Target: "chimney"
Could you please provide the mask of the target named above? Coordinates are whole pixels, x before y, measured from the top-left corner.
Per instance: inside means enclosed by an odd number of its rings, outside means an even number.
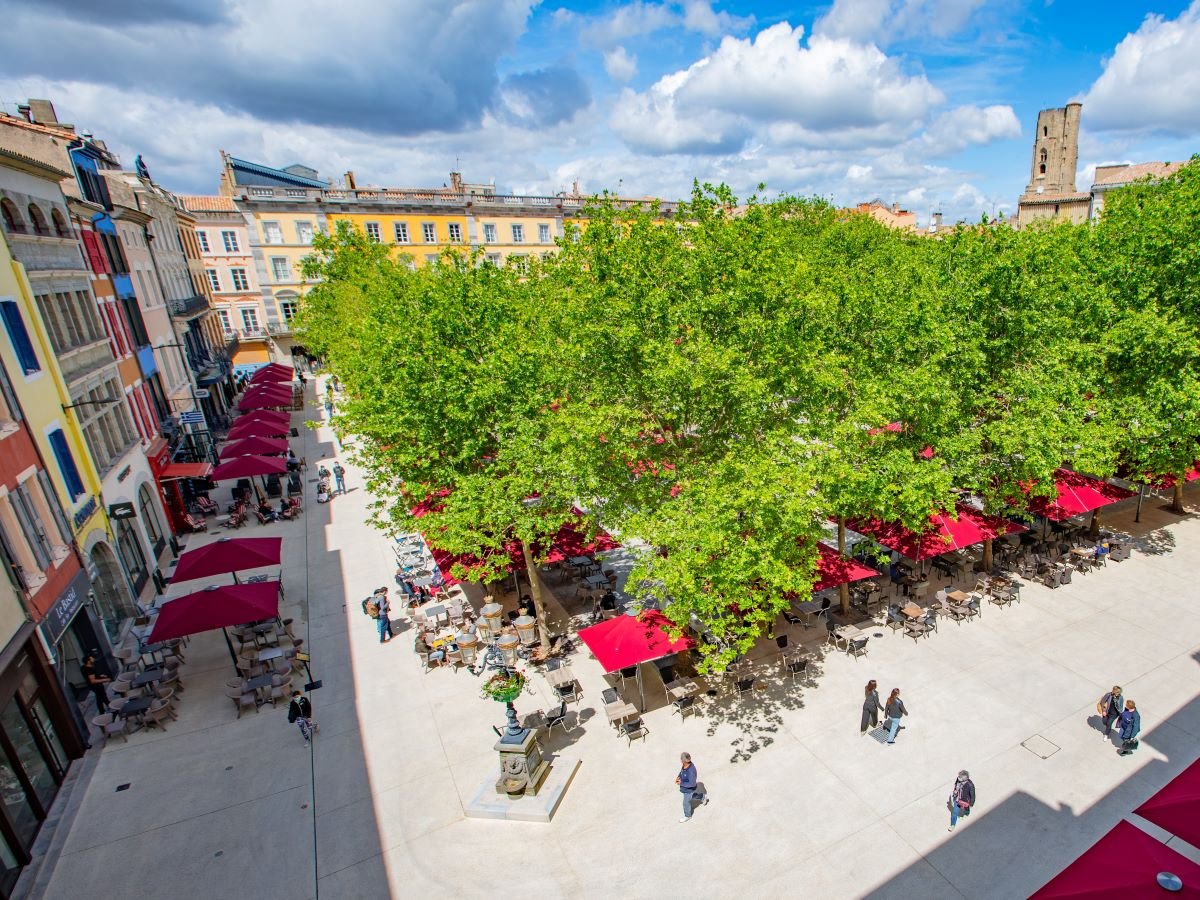
[[[50,100],[42,99],[36,99],[30,98],[28,102],[32,115],[31,121],[38,124],[49,125],[53,125],[58,123],[53,104]]]
[[[898,214],[900,211],[900,207],[898,202],[893,201],[891,208],[891,212],[894,214]]]
[[[20,104],[17,108],[18,112],[28,123],[33,123],[31,107],[27,104]]]
[[[344,176],[346,188],[350,190],[356,190],[356,180],[353,171],[347,171]]]

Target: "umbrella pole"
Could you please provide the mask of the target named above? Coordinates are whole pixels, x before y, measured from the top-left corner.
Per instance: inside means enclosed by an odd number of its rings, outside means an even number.
[[[1135,516],[1135,523],[1140,522],[1140,516],[1145,490],[1145,483],[1139,485],[1138,500]]]
[[[639,695],[641,703],[640,711],[645,712],[644,684],[642,670],[642,665],[639,663],[636,670],[636,678],[639,690]]]
[[[222,632],[233,663],[236,671],[237,668],[238,658],[233,646],[226,628],[222,626]]]

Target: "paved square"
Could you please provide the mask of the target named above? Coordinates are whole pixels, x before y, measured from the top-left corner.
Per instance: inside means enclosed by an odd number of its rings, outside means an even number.
[[[675,714],[653,670],[645,678],[648,736],[629,745],[605,720],[600,693],[608,684],[584,648],[571,657],[584,696],[569,706],[571,728],[546,740],[546,751],[577,756],[583,762],[550,825],[465,819],[462,808],[496,772],[493,725],[503,725],[502,706],[479,695],[479,681],[466,670],[422,672],[407,630],[383,646],[359,603],[374,587],[392,583],[393,559],[387,540],[363,524],[369,499],[355,470],[348,470],[349,493],[318,506],[310,484],[303,517],[244,532],[284,535],[286,615],[296,617],[323,687],[311,698],[321,729],[310,755],[280,706],[237,717],[223,684],[234,675],[220,632],[197,635],[188,649],[179,721],[94,751],[81,770],[89,776],[70,795],[70,831],[56,837],[57,855],[38,881],[44,897],[210,898],[220,895],[287,899],[326,898],[483,897],[510,891],[538,897],[812,897],[1014,898],[1033,891],[1195,758],[1200,737],[1200,623],[1194,586],[1200,558],[1200,522],[1147,501],[1136,526],[1131,502],[1109,516],[1107,526],[1132,533],[1146,550],[1055,590],[1027,583],[1021,601],[961,624],[942,620],[938,632],[918,642],[878,626],[862,659],[824,648],[824,626],[788,629],[790,644],[810,650],[808,678],[794,681],[781,670],[774,641],[761,642],[757,672],[767,690],[734,697],[719,683],[686,720]],[[1095,701],[1115,682],[1139,703],[1144,727],[1140,751],[1125,759],[1096,731]],[[884,694],[899,685],[911,713],[894,746],[858,733],[862,688],[873,677]],[[682,825],[675,776],[679,751],[690,750],[712,801]],[[973,815],[948,835],[947,795],[958,769],[970,769],[980,799]],[[301,433],[310,479],[338,450],[327,427]],[[516,704],[522,714],[555,705],[543,676]]]

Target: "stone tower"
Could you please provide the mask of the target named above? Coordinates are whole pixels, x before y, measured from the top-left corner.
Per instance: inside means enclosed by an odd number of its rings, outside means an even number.
[[[1080,120],[1082,105],[1076,102],[1067,104],[1064,108],[1046,109],[1039,113],[1034,138],[1030,180],[1025,190],[1025,195],[1046,194],[1071,194],[1075,192],[1075,177],[1078,159],[1078,143]]]

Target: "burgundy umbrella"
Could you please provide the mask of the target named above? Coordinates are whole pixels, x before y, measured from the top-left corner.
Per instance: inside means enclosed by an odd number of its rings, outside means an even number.
[[[239,410],[243,411],[291,406],[292,402],[290,393],[287,398],[266,396],[248,397],[244,397],[239,401],[238,406]]]
[[[242,399],[264,399],[279,400],[285,402],[290,402],[293,396],[291,389],[283,386],[273,385],[268,386],[254,387],[246,391]]]
[[[279,584],[278,580],[254,583],[214,586],[172,600],[162,605],[148,641],[154,643],[206,631],[272,618],[278,616]]]
[[[190,550],[181,555],[170,583],[176,583],[220,574],[235,573],[236,580],[236,571],[280,565],[282,537],[233,538],[224,537],[216,541]]]
[[[296,372],[291,367],[276,363],[272,363],[259,369],[251,376],[250,383],[255,384],[286,382],[290,382],[296,379]]]
[[[213,481],[232,480],[272,474],[285,474],[287,470],[286,460],[280,457],[270,456],[242,456],[223,462],[214,469],[210,477]]]
[[[1137,814],[1195,846],[1200,846],[1200,760],[1197,760],[1161,790],[1135,810]]]
[[[220,459],[251,455],[261,455],[284,454],[288,451],[287,441],[278,438],[252,437],[228,441],[220,450]]]
[[[1056,876],[1031,895],[1031,900],[1050,900],[1054,898],[1091,898],[1095,900],[1132,900],[1175,896],[1194,899],[1200,896],[1200,866],[1127,821],[1119,821],[1116,826]],[[1183,890],[1169,892],[1160,887],[1159,873],[1170,873],[1183,880]]]
[[[262,409],[249,412],[239,416],[233,423],[234,427],[252,422],[266,422],[272,424],[286,425],[290,424],[290,413],[286,411]]]
[[[249,438],[282,438],[287,436],[290,430],[289,426],[270,422],[249,421],[236,424],[227,435],[229,441],[242,441]]]

